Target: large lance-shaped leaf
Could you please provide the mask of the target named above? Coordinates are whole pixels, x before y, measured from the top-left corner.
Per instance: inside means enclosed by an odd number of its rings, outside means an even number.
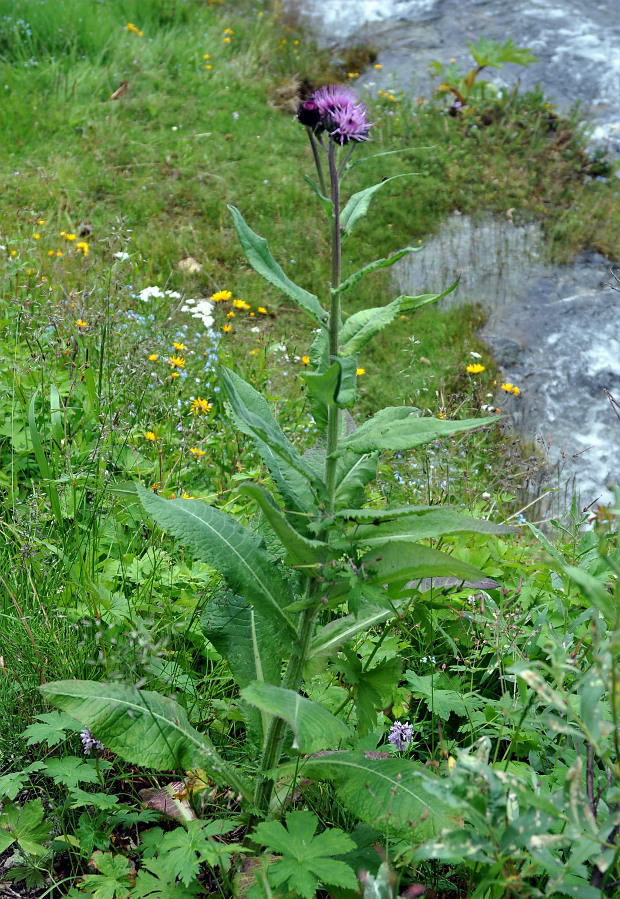
[[[475,428],[489,426],[497,421],[497,417],[487,417],[452,421],[419,416],[419,409],[404,407],[386,407],[340,442],[338,453],[342,455],[348,448],[358,453],[370,453],[376,451],[405,451],[426,443]]]
[[[399,542],[391,542],[379,548],[374,548],[364,555],[361,560],[370,584],[387,585],[403,583],[413,579],[447,576],[459,578],[465,581],[477,581],[484,577],[484,573],[474,566],[433,548],[424,545]]]
[[[421,251],[422,247],[406,247],[394,253],[392,256],[380,259],[368,264],[361,269],[351,275],[346,279],[335,289],[334,293],[341,293],[351,288],[364,276],[382,268],[389,267],[409,253]]]
[[[365,493],[365,487],[377,477],[378,454],[360,454],[348,452],[338,458],[336,474],[336,486],[335,505],[336,509],[355,503],[360,503],[364,501]]]
[[[368,758],[362,751],[331,753],[318,758],[306,759],[299,769],[299,776],[333,783],[341,801],[355,817],[378,829],[410,839],[421,841],[431,836],[450,822],[446,813],[439,805],[438,799],[426,792],[422,778],[422,768],[407,759],[395,758],[384,759]],[[277,769],[272,776],[295,775],[297,771],[294,764],[288,764]]]
[[[372,186],[352,195],[342,211],[340,215],[340,223],[342,231],[342,240],[344,241],[352,231],[356,223],[366,215],[371,201],[375,194],[384,186],[395,179],[419,174],[420,173],[410,172],[392,176]]]
[[[299,485],[299,479],[295,478],[293,482],[299,486],[300,492],[306,496],[311,495],[310,484],[319,492],[322,486],[311,467],[304,461],[296,449],[286,437],[276,421],[265,398],[242,378],[225,367],[221,367],[219,372],[236,426],[244,433],[254,439],[259,449],[266,444],[270,451],[278,456],[286,467],[280,466],[281,470],[285,472],[287,468],[292,468],[306,479],[307,486]],[[302,503],[302,495],[298,498]]]
[[[346,357],[354,355],[374,337],[392,323],[396,316],[404,313],[411,312],[424,306],[437,301],[453,291],[458,283],[458,279],[444,291],[438,294],[426,294],[414,297],[404,295],[400,296],[385,306],[366,309],[352,315],[345,323],[340,333],[339,338],[341,344],[340,355]]]
[[[290,726],[294,735],[293,749],[297,750],[302,754],[308,754],[322,750],[337,747],[342,740],[346,739],[351,735],[346,724],[317,703],[303,697],[294,691],[262,683],[254,682],[240,692],[245,701],[266,713],[284,719]]]
[[[266,240],[254,232],[245,222],[240,212],[235,206],[229,205],[238,237],[247,260],[252,267],[265,279],[283,292],[314,319],[319,324],[324,325],[328,316],[315,295],[298,286],[286,276],[282,269],[273,258],[269,250]]]
[[[301,566],[316,566],[325,561],[329,552],[329,546],[324,542],[307,538],[298,532],[288,521],[271,495],[264,488],[259,485],[248,482],[239,487],[239,492],[250,497],[257,503],[266,519],[287,553],[289,562],[294,565]]]
[[[190,726],[185,710],[177,703],[155,692],[139,690],[133,686],[92,681],[66,680],[45,684],[40,688],[45,698],[90,729],[94,737],[127,762],[162,771],[173,770],[183,771],[201,768],[219,784],[228,784],[252,802],[252,789],[218,753],[208,738]]]
[[[389,542],[416,542],[424,539],[440,537],[449,534],[464,532],[491,534],[506,534],[515,531],[511,527],[482,519],[477,519],[450,509],[439,507],[432,507],[393,521],[387,521],[382,523],[361,525],[355,529],[355,538],[361,546],[379,546]]]
[[[398,612],[372,604],[362,604],[357,616],[349,615],[333,620],[318,631],[311,644],[308,658],[325,653],[330,653],[360,633],[368,631],[395,616]],[[394,609],[398,610],[405,601],[394,602]]]
[[[293,651],[293,643],[288,633],[281,628],[270,618],[263,615],[243,598],[225,590],[220,590],[206,602],[200,621],[204,635],[226,660],[237,685],[241,689],[256,680],[277,685],[281,682],[282,659]],[[244,716],[255,743],[260,746],[266,729],[265,715],[255,708],[245,705]]]
[[[232,517],[197,500],[165,499],[138,485],[138,494],[144,508],[164,530],[176,538],[200,559],[220,572],[233,592],[242,595],[266,617],[275,622],[293,637],[296,633],[293,624],[282,609],[292,601],[291,589],[275,559],[268,553],[254,533],[241,525]]]

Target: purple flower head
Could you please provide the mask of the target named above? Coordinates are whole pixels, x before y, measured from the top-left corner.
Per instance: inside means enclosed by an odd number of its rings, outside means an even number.
[[[400,721],[396,721],[392,726],[388,739],[390,743],[394,744],[399,751],[403,751],[410,742],[411,742],[413,730],[413,726],[408,723],[401,723]]]
[[[337,85],[329,85],[316,91],[311,100],[315,105],[320,117],[320,122],[334,140],[338,141],[341,145],[353,141],[359,142],[369,139],[369,133],[371,124],[366,121],[367,109],[354,92],[345,87]]]
[[[314,131],[322,131],[321,116],[316,102],[311,98],[300,104],[297,115],[300,122]]]
[[[93,749],[102,750],[105,748],[103,743],[94,737],[88,727],[85,727],[79,735],[84,747],[84,754],[88,756]]]

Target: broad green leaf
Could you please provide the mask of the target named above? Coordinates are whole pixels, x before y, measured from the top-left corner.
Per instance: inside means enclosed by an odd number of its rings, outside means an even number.
[[[326,197],[322,192],[318,184],[312,179],[305,174],[302,176],[306,182],[311,186],[318,198],[324,210],[329,217],[332,214],[333,204],[330,198]]]
[[[99,784],[100,782],[96,769],[79,758],[74,756],[69,756],[62,758],[50,758],[45,764],[45,773],[53,779],[56,784],[64,784],[71,789],[81,783]]]
[[[321,541],[308,539],[297,531],[288,521],[271,495],[261,486],[247,481],[239,487],[239,493],[246,495],[255,501],[287,553],[287,560],[291,565],[302,566],[314,566],[325,561],[329,552],[329,546]]]
[[[81,728],[77,721],[64,713],[54,711],[37,715],[37,720],[26,728],[23,733],[29,746],[44,741],[50,749],[67,739],[70,733],[80,732]]]
[[[240,689],[255,681],[263,681],[276,685],[280,683],[283,657],[292,651],[293,644],[289,634],[268,617],[263,616],[243,598],[224,590],[220,590],[206,602],[200,621],[203,632],[215,648],[226,660],[237,685]],[[246,706],[246,720],[257,745],[262,745],[266,722],[257,709]]]
[[[498,41],[481,36],[477,44],[472,41],[467,41],[470,51],[479,68],[490,66],[502,69],[504,63],[513,63],[526,66],[538,60],[527,47],[520,48],[515,45],[514,40],[510,37],[503,45]]]
[[[81,884],[82,892],[87,893],[95,899],[126,899],[130,894],[133,883],[132,877],[133,867],[129,859],[122,855],[116,855],[97,851],[91,856],[90,863],[101,873],[97,874],[87,874],[82,877]]]
[[[176,877],[187,887],[199,874],[201,863],[205,862],[213,868],[224,858],[240,848],[238,844],[227,844],[217,842],[209,838],[210,832],[219,832],[210,825],[200,821],[189,821],[186,827],[178,827],[163,836],[159,856],[164,862],[163,868]]]
[[[280,855],[269,867],[267,872],[269,880],[276,887],[286,883],[293,892],[309,899],[314,899],[320,881],[330,885],[357,891],[359,883],[352,868],[345,862],[334,857],[355,850],[356,845],[352,839],[338,828],[330,827],[315,836],[318,820],[312,812],[302,810],[290,812],[286,818],[287,829],[278,821],[260,822],[252,835],[253,840]]]
[[[35,762],[22,770],[13,772],[0,776],[0,802],[10,801],[14,800],[28,782],[30,773],[35,773],[44,768],[44,762]],[[0,828],[0,840],[2,832]]]
[[[328,316],[321,306],[316,296],[297,285],[287,277],[281,268],[274,260],[268,248],[267,241],[255,233],[245,222],[237,207],[230,205],[228,207],[232,215],[237,234],[246,258],[251,266],[266,280],[279,289],[305,311],[310,314],[315,321],[324,326]]]
[[[252,790],[219,755],[208,738],[191,727],[184,709],[177,703],[152,691],[142,691],[132,686],[91,681],[67,680],[45,684],[40,689],[46,699],[71,715],[90,729],[94,736],[108,748],[130,763],[158,770],[193,770],[201,768],[219,784],[228,784],[251,802]]]
[[[344,357],[355,355],[379,333],[392,323],[398,315],[414,311],[424,306],[437,301],[454,290],[458,284],[458,280],[440,294],[426,294],[415,297],[401,295],[390,303],[384,306],[365,309],[352,315],[345,323],[340,333],[339,338],[341,344],[340,355]]]
[[[402,660],[398,657],[382,660],[371,669],[365,670],[359,657],[350,647],[345,647],[344,652],[333,663],[333,667],[342,674],[346,683],[353,687],[353,694],[358,723],[359,736],[363,736],[376,728],[378,711],[388,706],[393,700],[393,692],[399,683],[402,667]]]
[[[467,693],[461,694],[451,689],[440,688],[436,684],[437,676],[421,676],[412,671],[407,671],[405,676],[414,697],[423,699],[431,713],[447,721],[451,713],[463,717],[469,717],[472,712],[483,707],[487,701],[477,693]]]
[[[176,877],[172,876],[166,867],[164,859],[157,858],[143,859],[143,860],[132,890],[131,899],[193,899],[197,896],[205,896],[204,890],[199,882],[195,881],[187,887],[176,881]]]
[[[371,201],[375,194],[387,184],[394,180],[404,177],[409,177],[420,173],[410,172],[392,176],[372,186],[352,195],[342,211],[340,215],[340,223],[342,231],[342,240],[344,241],[352,231],[356,223],[366,215]]]
[[[52,827],[52,823],[46,820],[46,814],[40,799],[28,800],[21,808],[9,803],[0,814],[0,852],[4,851],[9,846],[16,841],[24,852],[34,855],[42,855],[47,851],[44,845],[50,838]]]
[[[325,653],[330,653],[360,633],[368,631],[395,616],[401,603],[394,603],[394,611],[385,608],[367,604],[361,606],[357,616],[351,615],[336,619],[330,622],[318,631],[311,644],[308,658]]]
[[[307,505],[308,497],[313,506],[315,499],[314,493],[321,491],[322,484],[318,482],[314,471],[306,463],[278,425],[265,398],[243,379],[227,368],[221,367],[219,372],[231,409],[235,423],[241,432],[253,438],[265,462],[269,466],[269,458],[272,453],[281,459],[279,470],[291,485],[291,490],[301,506]],[[269,451],[267,455],[263,455],[262,448],[266,445]],[[295,476],[290,477],[289,468],[295,469]]]
[[[386,407],[346,437],[341,440],[338,453],[342,455],[348,448],[358,453],[371,453],[377,451],[405,451],[426,443],[475,428],[490,426],[497,421],[497,417],[490,417],[453,421],[419,416],[418,410],[411,407]]]
[[[409,253],[421,251],[422,247],[406,247],[396,252],[391,256],[380,259],[368,264],[347,278],[335,289],[334,293],[342,293],[354,286],[364,276],[382,268],[389,267]]]
[[[349,729],[345,723],[332,715],[322,706],[303,697],[294,691],[258,682],[254,682],[240,692],[244,700],[268,714],[284,719],[290,726],[294,735],[293,749],[297,750],[302,754],[308,754],[336,746],[343,740],[350,736]]]
[[[433,548],[418,544],[391,542],[386,545],[372,549],[361,558],[360,563],[364,565],[365,572],[370,584],[389,585],[421,578],[446,577],[460,578],[464,581],[477,581],[484,577],[484,573],[474,566]]]
[[[338,460],[336,474],[336,486],[335,505],[336,509],[355,503],[363,503],[365,496],[365,487],[377,477],[378,453],[366,454],[359,454],[349,451],[340,456]]]
[[[571,578],[580,588],[585,597],[600,611],[609,626],[615,628],[617,627],[620,614],[620,610],[615,603],[613,595],[606,590],[605,586],[590,573],[579,567],[563,565],[562,567],[567,576]]]
[[[331,753],[321,757],[305,759],[298,770],[293,762],[277,769],[273,776],[290,775],[333,783],[340,800],[354,816],[380,830],[399,835],[409,840],[418,841],[434,834],[439,828],[448,824],[449,820],[437,799],[426,791],[422,779],[423,769],[411,761],[401,758],[367,758],[365,753],[357,751]]]
[[[220,572],[233,592],[242,595],[266,617],[278,622],[294,638],[296,630],[282,608],[291,603],[291,590],[283,571],[274,558],[266,551],[254,532],[238,523],[233,517],[198,500],[165,499],[139,486],[138,493],[144,508],[166,532],[170,533],[199,558]]]
[[[371,546],[382,545],[388,542],[418,542],[425,539],[440,537],[449,534],[465,532],[489,534],[504,534],[511,533],[515,530],[508,526],[492,522],[485,519],[478,519],[441,506],[437,506],[411,513],[409,516],[390,521],[386,521],[361,525],[355,528],[355,538],[359,545]]]
[[[318,401],[326,406],[345,408],[352,405],[356,397],[356,377],[357,363],[355,358],[348,358],[332,357],[332,363],[324,372],[305,371],[301,376],[306,382],[309,391]],[[321,419],[326,418],[326,413],[322,413]]]

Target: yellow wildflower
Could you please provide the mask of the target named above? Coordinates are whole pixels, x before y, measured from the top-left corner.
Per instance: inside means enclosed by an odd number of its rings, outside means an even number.
[[[257,309],[258,313],[266,315],[267,314],[267,310],[265,307],[259,306]]]
[[[41,219],[38,219],[37,222],[38,225],[42,225],[45,224],[45,220]]]
[[[158,359],[158,355],[160,354],[154,353],[153,353],[149,355],[148,360],[151,362],[156,362]]]
[[[145,434],[145,439],[148,441],[154,442],[158,439],[157,438],[154,432],[148,430]]]
[[[484,371],[486,367],[478,363],[470,364],[466,366],[466,371],[471,374],[478,374]]]
[[[222,40],[226,43],[230,43],[230,38],[228,37],[226,37]]]
[[[229,333],[231,330],[231,325],[229,324],[227,324],[223,326],[223,332],[225,333]]]
[[[202,414],[206,415],[212,410],[212,405],[208,403],[207,399],[203,399],[198,396],[192,402],[191,407],[191,411],[193,411],[194,415]]]
[[[17,255],[17,251],[16,250],[12,250],[11,252],[11,256],[14,257]]]
[[[366,372],[367,371],[363,368],[357,368],[356,371],[356,376],[364,375]]]
[[[519,396],[520,394],[520,388],[516,386],[514,386],[512,391],[515,396]]]
[[[57,259],[63,255],[62,251],[57,251],[56,254]]]
[[[88,243],[84,241],[81,241],[76,244],[76,249],[77,249],[82,251],[84,256],[87,256],[89,251],[89,247]]]
[[[174,367],[183,368],[185,367],[185,360],[180,356],[171,356],[168,360],[170,365],[174,368]]]
[[[306,355],[304,355],[301,360],[304,365],[308,365],[310,362],[310,357]]]
[[[178,351],[182,351],[186,349],[186,346],[181,342],[173,342],[173,346],[174,350]]]
[[[210,53],[209,55],[208,53],[203,55],[203,58],[206,60],[210,59]]]
[[[514,386],[511,382],[504,382],[500,385],[500,389],[502,389],[508,393],[512,393]]]
[[[55,251],[51,250],[48,251],[48,256],[52,256],[55,255]]]
[[[66,239],[70,241],[75,241],[76,237],[76,235],[72,233],[68,234],[65,234]]]
[[[39,240],[40,239],[40,235],[39,233],[35,233],[33,236],[33,237],[35,240]]]
[[[208,64],[205,67],[206,70],[210,70],[212,69],[212,65]]]
[[[196,458],[200,457],[204,455],[205,455],[205,451],[196,447],[191,447],[189,451]]]
[[[75,321],[76,326],[80,329],[88,329],[88,323],[84,321],[81,318]]]
[[[173,379],[179,378],[180,377],[180,373],[176,371],[173,371],[170,376]]]
[[[232,29],[228,28],[227,28],[224,30],[224,34],[233,36],[234,32]]]
[[[232,295],[231,291],[226,290],[222,290],[217,292],[209,298],[214,302],[226,301],[230,299]]]
[[[235,317],[235,312],[232,310],[230,310],[227,314],[227,319],[229,319],[233,317]]]
[[[382,68],[382,64],[375,64],[375,66],[374,66],[376,70],[381,70]]]

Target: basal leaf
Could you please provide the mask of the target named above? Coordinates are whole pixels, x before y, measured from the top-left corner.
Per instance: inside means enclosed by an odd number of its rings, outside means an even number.
[[[344,241],[352,231],[358,221],[366,215],[371,201],[375,194],[383,187],[395,179],[417,175],[418,173],[412,172],[410,173],[403,173],[389,177],[382,181],[372,186],[352,195],[342,211],[340,215],[340,223],[342,231],[342,240]]]
[[[292,651],[293,644],[287,632],[282,630],[275,621],[263,615],[243,598],[225,590],[220,590],[206,601],[200,621],[203,632],[215,648],[226,660],[237,685],[240,689],[255,681],[263,681],[276,685],[280,684],[283,658]],[[266,723],[258,709],[246,706],[244,716],[256,745],[261,746]]]
[[[421,251],[422,247],[406,247],[396,252],[390,257],[380,259],[368,264],[350,276],[339,285],[335,292],[340,293],[344,292],[354,286],[364,276],[382,268],[389,267],[409,253]]]
[[[477,428],[489,426],[497,421],[497,417],[491,417],[453,421],[419,416],[418,410],[410,407],[386,407],[342,440],[338,452],[342,455],[348,448],[358,453],[371,453],[377,451],[405,451],[420,445],[458,433]]]
[[[379,759],[366,757],[365,752],[353,751],[331,753],[321,757],[305,759],[299,767],[298,776],[333,783],[340,800],[354,816],[376,828],[418,842],[432,835],[450,821],[435,796],[431,796],[425,789],[422,779],[422,768],[411,761],[401,758]],[[292,775],[298,773],[294,764],[288,764],[278,769],[277,775]]]
[[[266,280],[279,289],[310,315],[315,321],[324,326],[328,316],[321,306],[316,296],[297,285],[287,277],[281,268],[274,260],[268,248],[267,241],[255,233],[245,222],[240,212],[236,207],[229,205],[236,231],[246,258],[251,266]]]
[[[208,738],[191,727],[184,709],[177,703],[152,691],[139,690],[133,686],[92,681],[67,680],[45,684],[40,689],[46,699],[72,716],[90,729],[94,736],[108,748],[130,763],[158,770],[193,770],[201,768],[219,784],[229,784],[251,802],[252,790],[219,755]]]
[[[139,486],[138,492],[142,505],[162,528],[176,538],[199,558],[220,572],[233,592],[243,596],[265,616],[275,621],[294,638],[296,634],[292,622],[282,609],[292,601],[291,589],[277,561],[265,550],[253,531],[241,525],[231,516],[197,500],[165,499]]]
[[[240,693],[244,700],[268,714],[284,719],[290,726],[294,735],[293,749],[297,750],[302,754],[308,754],[328,748],[333,748],[350,735],[347,725],[318,704],[301,696],[294,691],[254,681]]]
[[[340,355],[344,357],[355,355],[375,336],[391,324],[398,315],[416,310],[424,306],[437,301],[454,290],[458,284],[458,280],[440,294],[426,294],[415,297],[401,295],[390,303],[384,306],[365,309],[352,315],[345,323],[339,335],[341,345]]]

